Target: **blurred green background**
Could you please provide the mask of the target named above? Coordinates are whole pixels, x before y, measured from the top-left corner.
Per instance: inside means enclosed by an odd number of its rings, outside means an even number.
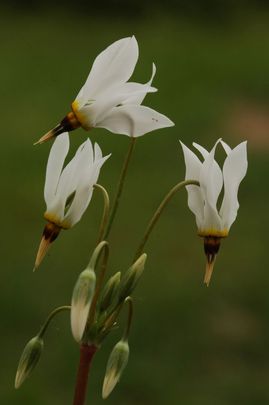
[[[110,272],[123,270],[128,267],[150,216],[166,192],[177,182],[184,178],[184,165],[178,139],[190,146],[193,140],[209,148],[220,136],[233,147],[242,140],[248,139],[249,171],[239,190],[240,210],[229,236],[222,244],[210,287],[203,286],[205,260],[202,241],[197,237],[194,217],[187,207],[185,190],[175,197],[161,219],[147,246],[148,259],[144,276],[135,294],[135,316],[130,340],[131,352],[129,364],[120,384],[108,400],[107,404],[142,405],[238,405],[269,404],[269,340],[268,247],[269,79],[269,13],[264,2],[241,1],[233,2],[161,2],[102,2],[102,7],[81,1],[73,4],[59,2],[57,10],[36,2],[11,2],[9,7],[0,6],[1,57],[0,71],[1,105],[1,187],[2,191],[1,206],[1,355],[0,404],[23,405],[71,404],[79,350],[71,335],[68,314],[59,315],[52,323],[46,336],[44,353],[34,375],[16,392],[13,387],[17,362],[26,341],[35,335],[46,316],[54,307],[69,303],[74,282],[87,263],[95,242],[102,209],[102,197],[96,193],[82,221],[69,232],[62,232],[38,271],[33,274],[32,269],[44,224],[42,216],[44,211],[43,188],[46,163],[51,144],[33,147],[33,142],[62,119],[85,79],[96,55],[112,42],[122,37],[135,34],[140,46],[140,57],[133,79],[145,83],[150,76],[152,60],[158,65],[154,84],[160,91],[147,97],[144,103],[167,115],[176,123],[175,127],[157,131],[139,139],[131,165],[119,212],[111,236]],[[94,129],[89,135],[78,129],[72,136],[72,153],[87,135],[100,144],[105,154],[112,152],[112,156],[102,170],[100,181],[113,195],[129,138]],[[94,360],[89,387],[88,404],[102,404],[101,388],[107,358],[112,347],[120,337],[120,330],[109,337]]]

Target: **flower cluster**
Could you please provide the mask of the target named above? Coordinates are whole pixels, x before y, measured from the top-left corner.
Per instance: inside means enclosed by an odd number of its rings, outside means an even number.
[[[186,146],[181,142],[186,168],[185,180],[172,188],[156,211],[149,224],[132,264],[123,275],[119,272],[111,276],[103,286],[108,265],[109,243],[104,238],[105,232],[100,233],[98,242],[87,267],[79,276],[74,287],[70,306],[59,307],[53,311],[36,336],[29,341],[24,350],[20,360],[14,387],[18,388],[30,374],[40,358],[43,348],[43,337],[50,321],[54,315],[63,310],[70,310],[72,336],[81,345],[81,359],[77,387],[73,404],[82,405],[86,394],[85,376],[92,357],[107,335],[114,329],[122,309],[128,306],[128,317],[122,338],[114,347],[108,360],[102,391],[103,398],[107,398],[118,382],[127,364],[129,356],[128,338],[133,314],[133,302],[131,296],[143,273],[147,256],[143,250],[149,235],[167,202],[176,191],[186,186],[188,194],[188,206],[195,216],[198,229],[198,235],[204,238],[204,248],[207,260],[204,282],[209,284],[221,239],[227,237],[231,226],[236,218],[239,205],[237,197],[239,186],[247,171],[247,156],[246,141],[232,149],[220,138],[209,152],[197,143],[192,144],[202,156],[202,161]],[[105,189],[97,183],[101,168],[110,155],[104,156],[97,142],[93,145],[89,138],[79,147],[74,156],[64,168],[64,163],[69,150],[69,132],[79,127],[88,130],[95,128],[104,128],[116,134],[122,134],[135,138],[157,129],[173,126],[173,122],[164,115],[141,104],[147,94],[158,91],[152,84],[156,71],[154,63],[150,80],[144,84],[129,81],[138,60],[138,45],[134,36],[116,41],[97,56],[87,79],[71,106],[71,110],[57,126],[41,138],[37,143],[41,143],[52,138],[56,138],[51,148],[47,164],[44,194],[46,209],[44,216],[46,223],[35,261],[35,269],[39,266],[49,248],[62,229],[66,230],[71,228],[80,221],[90,202],[95,187],[103,189],[104,195],[108,201],[104,211],[101,229],[105,228],[107,236],[114,217],[128,165],[128,159],[126,159],[115,200],[114,208],[109,212],[109,198]],[[215,150],[220,144],[226,154],[222,170],[215,159]],[[218,201],[223,188],[223,198],[220,205]],[[104,221],[110,214],[110,222]],[[131,152],[134,139],[131,139]],[[95,274],[99,267],[100,273]]]

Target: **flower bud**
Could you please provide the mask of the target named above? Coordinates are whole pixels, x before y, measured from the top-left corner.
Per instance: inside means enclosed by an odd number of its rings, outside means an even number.
[[[44,344],[43,339],[38,336],[33,337],[26,345],[24,349],[20,358],[15,380],[15,388],[17,389],[23,384],[24,380],[28,378],[34,369],[38,362],[41,355]]]
[[[100,301],[100,307],[101,311],[105,311],[112,303],[118,291],[118,289],[120,282],[121,274],[122,273],[118,272],[112,276],[107,282],[104,287]]]
[[[127,340],[121,340],[116,344],[111,353],[109,357],[106,369],[106,372],[103,384],[102,395],[103,399],[107,398],[113,390],[115,386],[119,381],[124,369],[128,363],[129,353],[129,346]]]
[[[79,276],[74,288],[72,297],[71,310],[71,327],[74,339],[79,342],[83,335],[87,321],[88,316],[90,307],[94,293],[96,281],[96,277],[95,272],[91,269],[85,269]]]
[[[135,288],[143,272],[147,256],[144,252],[136,261],[127,271],[124,275],[120,285],[119,297],[120,301],[124,300],[128,295],[129,297]]]

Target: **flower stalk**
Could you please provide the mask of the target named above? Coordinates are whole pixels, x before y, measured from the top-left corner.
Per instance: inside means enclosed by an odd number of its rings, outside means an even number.
[[[130,139],[129,148],[126,155],[123,165],[119,180],[115,197],[110,217],[106,232],[104,238],[107,239],[111,230],[112,225],[114,221],[118,208],[125,181],[129,165],[134,149],[136,141],[136,137],[131,137]]]
[[[183,188],[188,185],[195,185],[199,186],[199,182],[195,180],[186,180],[177,184],[168,192],[155,212],[149,222],[143,237],[137,250],[134,259],[135,260],[141,255],[144,249],[144,247],[152,231],[159,219],[163,211],[169,202],[176,193]]]
[[[74,396],[73,405],[84,405],[87,391],[89,371],[93,357],[97,350],[97,347],[93,345],[82,344],[80,347],[80,354],[79,367],[78,369],[76,383]]]
[[[41,339],[44,335],[51,321],[54,317],[54,316],[63,311],[70,311],[71,307],[66,305],[67,306],[62,306],[58,307],[51,312],[48,316],[46,320],[42,326],[38,334],[38,335]]]
[[[103,213],[100,225],[100,227],[97,242],[97,246],[104,238],[105,230],[108,222],[109,216],[110,205],[110,201],[109,196],[107,191],[104,187],[99,184],[95,184],[93,187],[96,189],[100,190],[102,192],[104,203]]]

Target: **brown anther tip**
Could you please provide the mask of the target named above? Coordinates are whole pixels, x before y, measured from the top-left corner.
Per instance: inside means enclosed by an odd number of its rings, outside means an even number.
[[[41,144],[51,139],[56,137],[69,129],[67,126],[63,124],[64,120],[61,120],[63,121],[54,128],[41,137],[38,141],[34,143],[34,145]]]
[[[50,247],[52,242],[57,238],[61,229],[60,227],[50,222],[48,222],[45,227],[43,233],[38,250],[33,271],[35,271],[40,265],[43,259],[48,251]]]
[[[36,142],[33,144],[36,145],[41,144],[55,137],[56,135],[54,134],[54,130],[52,130],[48,132],[43,136]]]
[[[216,257],[215,255],[213,256],[207,257],[206,270],[204,279],[204,283],[209,287],[210,282],[214,267]]]

